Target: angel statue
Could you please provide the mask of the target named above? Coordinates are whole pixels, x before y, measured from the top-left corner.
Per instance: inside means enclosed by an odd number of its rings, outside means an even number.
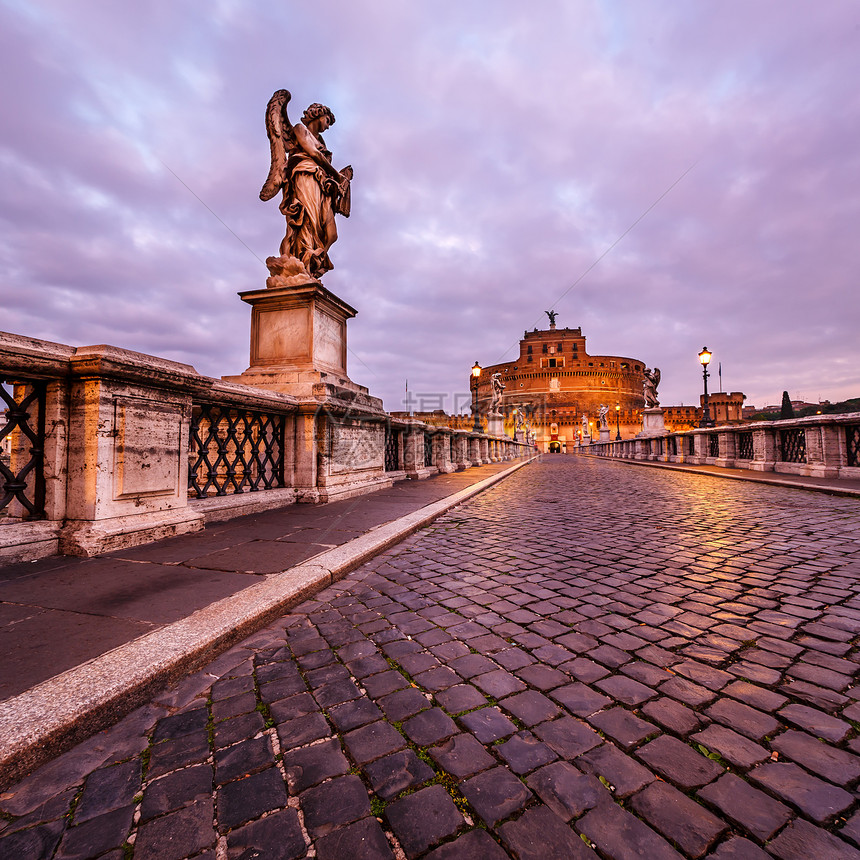
[[[607,416],[609,411],[609,407],[605,405],[601,405],[598,412],[599,423],[600,429],[604,429],[608,428],[608,420]]]
[[[643,382],[643,390],[646,408],[659,407],[659,402],[657,396],[657,388],[661,379],[661,371],[656,366],[652,372],[649,368],[645,368]]]
[[[501,404],[503,393],[506,387],[502,381],[500,372],[496,372],[491,375],[492,393],[492,398],[490,411],[493,413],[497,412]]]
[[[339,171],[332,166],[332,157],[321,134],[336,122],[332,110],[315,102],[304,113],[300,122],[292,125],[286,112],[292,94],[282,89],[274,93],[266,108],[266,126],[271,148],[271,165],[268,177],[260,192],[261,201],[269,201],[280,189],[282,198],[279,208],[287,222],[286,234],[280,246],[280,258],[271,257],[266,260],[272,276],[267,283],[270,287],[307,283],[309,277],[316,280],[333,267],[327,252],[337,238],[335,213],[348,217],[350,213],[350,182],[353,176],[352,166],[348,166]]]
[[[549,318],[549,322],[551,326],[555,326],[556,322],[557,312],[553,310],[547,310],[545,312]]]

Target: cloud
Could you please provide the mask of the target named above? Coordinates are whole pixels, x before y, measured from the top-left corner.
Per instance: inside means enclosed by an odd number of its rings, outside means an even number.
[[[107,342],[184,361],[215,377],[247,367],[249,310],[235,294],[264,284],[264,258],[276,250],[284,229],[276,204],[256,198],[269,165],[263,113],[272,90],[288,87],[294,121],[312,100],[330,104],[338,120],[326,136],[337,165],[354,165],[353,216],[341,222],[326,286],[360,311],[350,325],[350,375],[397,409],[408,377],[410,389],[452,396],[468,389],[468,369],[477,357],[484,365],[510,357],[523,329],[544,325],[543,309],[555,306],[561,325],[582,326],[591,352],[629,355],[663,368],[662,403],[695,402],[701,381],[696,354],[706,343],[723,365],[724,381],[757,404],[778,400],[782,390],[835,400],[860,393],[857,353],[860,192],[860,92],[860,10],[846,0],[810,7],[765,1],[615,4],[595,0],[544,0],[537,9],[507,0],[405,4],[396,0],[242,4],[225,0],[202,7],[189,0],[154,0],[125,7],[83,0],[6,2],[0,8],[0,72],[9,83],[0,96],[0,301],[3,330],[74,344]]]

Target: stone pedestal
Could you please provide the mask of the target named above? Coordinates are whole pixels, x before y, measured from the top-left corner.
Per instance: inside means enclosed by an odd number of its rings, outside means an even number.
[[[606,428],[600,428],[599,433],[599,442],[606,442],[611,441],[611,431],[607,426]]]
[[[662,407],[652,407],[643,410],[642,414],[643,418],[643,428],[641,432],[637,434],[637,438],[646,438],[666,435],[668,432],[665,427],[663,411]]]
[[[504,434],[504,417],[501,413],[495,412],[490,412],[488,415],[488,426],[487,431],[489,435],[500,436]]]
[[[347,374],[347,321],[355,316],[357,311],[304,272],[291,258],[269,258],[267,288],[239,293],[241,299],[251,306],[250,365],[241,375],[221,377],[226,381],[294,395],[300,404],[295,426],[293,470],[297,502],[314,503],[349,497],[392,485],[393,481],[384,471],[385,415],[381,399],[371,396],[367,388],[351,381]]]
[[[226,381],[285,392],[301,398],[314,395],[313,385],[324,383],[367,394],[367,389],[352,382],[347,376],[347,320],[356,316],[356,311],[316,281],[308,280],[300,284],[288,286],[271,286],[265,289],[239,293],[242,300],[251,305],[250,365],[240,376],[223,376]],[[279,280],[270,276],[270,282]]]

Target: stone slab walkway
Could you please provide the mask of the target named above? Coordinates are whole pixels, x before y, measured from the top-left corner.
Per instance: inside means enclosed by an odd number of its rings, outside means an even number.
[[[402,481],[385,490],[321,506],[296,505],[209,525],[202,531],[88,559],[63,556],[0,567],[0,651],[3,655],[0,689],[0,702],[141,635],[167,626],[221,599],[234,595],[270,574],[281,572],[363,535],[374,528],[404,516],[508,469],[512,463],[497,463],[420,481]]]
[[[748,469],[719,467],[714,465],[619,459],[609,458],[602,459],[621,464],[673,470],[722,478],[785,486],[837,495],[860,498],[860,480],[845,478],[822,478],[768,471],[764,472]],[[596,457],[596,454],[583,454],[578,456]]]
[[[0,795],[0,857],[246,860],[253,858],[578,858],[860,858],[860,688],[856,684],[860,622],[860,510],[856,500],[761,484],[724,481],[669,470],[627,469],[597,459],[547,456],[447,514],[306,601],[99,735],[63,755]]]

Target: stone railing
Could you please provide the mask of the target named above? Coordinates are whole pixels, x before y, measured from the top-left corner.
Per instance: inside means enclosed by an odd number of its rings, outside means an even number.
[[[860,478],[860,413],[836,415],[819,415],[795,419],[722,426],[654,437],[595,443],[575,449],[576,453],[626,459],[713,465],[720,467],[768,471],[813,477],[853,479]]]
[[[533,449],[509,439],[435,427],[417,421],[394,419],[380,409],[379,401],[359,391],[336,397],[298,399],[291,395],[202,376],[190,366],[105,345],[76,348],[0,332],[0,564],[61,553],[88,556],[202,529],[204,523],[299,502],[315,503],[353,496],[391,485],[396,479],[415,478],[533,454]]]

